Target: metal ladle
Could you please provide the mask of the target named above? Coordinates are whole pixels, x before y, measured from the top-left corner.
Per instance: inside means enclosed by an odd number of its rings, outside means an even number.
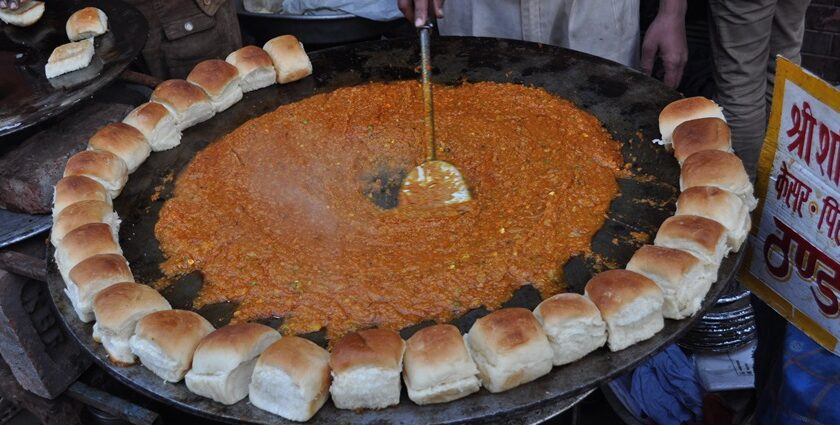
[[[436,148],[433,101],[431,78],[430,47],[430,31],[432,24],[428,23],[420,29],[421,63],[422,86],[424,101],[424,138],[427,144],[427,160],[410,171],[403,181],[399,195],[398,205],[402,206],[407,205],[424,208],[456,204],[466,202],[472,199],[469,189],[460,171],[450,163],[436,159]]]

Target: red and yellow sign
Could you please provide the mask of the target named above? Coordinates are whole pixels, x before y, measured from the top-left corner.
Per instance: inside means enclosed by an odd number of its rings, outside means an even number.
[[[840,355],[840,213],[840,91],[789,61],[779,57],[769,126],[760,159],[756,189],[760,202],[754,217],[747,260],[741,270],[741,278],[754,293],[828,350]]]

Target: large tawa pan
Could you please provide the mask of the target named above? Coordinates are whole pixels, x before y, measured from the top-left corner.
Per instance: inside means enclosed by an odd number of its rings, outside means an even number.
[[[71,0],[67,1],[47,1],[44,16],[35,24],[24,29],[0,23],[0,113],[0,136],[20,130],[50,118],[69,108],[114,80],[132,61],[140,52],[144,45],[148,34],[148,26],[144,17],[137,9],[118,0]],[[99,7],[108,17],[109,32],[95,39],[95,55],[88,67],[50,79],[45,77],[44,67],[53,49],[58,46],[69,42],[65,28],[66,21],[72,13],[86,6]]]
[[[620,180],[621,195],[612,203],[606,223],[593,239],[594,256],[573,258],[564,268],[569,287],[579,293],[592,273],[611,267],[623,267],[644,238],[640,234],[653,235],[661,222],[672,214],[680,169],[671,155],[649,141],[658,135],[657,122],[659,110],[679,96],[655,80],[617,64],[575,51],[522,42],[474,38],[443,38],[435,42],[434,81],[449,84],[482,81],[507,82],[537,86],[568,99],[597,116],[623,146],[622,153],[633,175]],[[161,277],[158,266],[162,258],[153,230],[161,207],[173,189],[172,175],[181,172],[199,150],[247,121],[285,104],[342,87],[374,81],[417,80],[418,47],[414,40],[394,40],[363,43],[312,53],[314,76],[295,83],[248,93],[240,103],[205,123],[186,131],[180,147],[154,155],[133,175],[115,205],[123,222],[120,232],[122,246],[138,281],[150,283]],[[582,392],[631,368],[676,339],[690,327],[695,319],[666,320],[665,328],[653,338],[613,354],[603,347],[576,363],[553,369],[549,375],[499,395],[484,390],[461,400],[440,405],[416,406],[404,396],[397,407],[361,413],[336,409],[330,402],[314,417],[313,423],[455,423],[467,421],[520,421],[526,413],[533,420],[533,412],[549,409],[560,401]],[[68,327],[99,364],[124,383],[148,395],[198,415],[231,422],[278,423],[279,418],[256,409],[245,401],[227,407],[189,393],[184,384],[166,384],[142,367],[119,368],[108,363],[103,349],[91,340],[91,326],[79,322],[64,294],[62,281],[52,264],[48,283],[54,300]],[[188,308],[202,282],[190,275],[163,292],[175,307]],[[712,305],[735,270],[736,256],[725,259],[718,279],[703,303],[703,312]],[[215,304],[198,311],[218,326],[227,323],[235,306],[228,304]],[[538,292],[526,285],[506,304],[534,308],[539,301]],[[485,309],[472,310],[454,322],[464,332]],[[403,330],[404,338],[426,323]],[[309,335],[317,341],[320,335]]]

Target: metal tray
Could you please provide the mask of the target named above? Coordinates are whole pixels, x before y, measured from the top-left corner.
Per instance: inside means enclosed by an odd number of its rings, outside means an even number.
[[[3,24],[0,28],[0,109],[0,136],[15,132],[53,117],[91,95],[118,77],[140,52],[144,45],[148,34],[147,22],[141,13],[132,6],[117,0],[70,0],[66,1],[47,1],[44,15],[35,25],[23,28]],[[65,28],[66,21],[72,13],[86,6],[95,6],[104,11],[108,17],[109,32],[95,39],[95,55],[88,67],[51,79],[46,79],[44,67],[53,49],[58,46],[69,42]]]
[[[434,82],[445,84],[480,81],[508,82],[536,86],[568,99],[597,116],[622,145],[622,153],[633,175],[619,180],[621,195],[612,203],[606,223],[593,239],[594,256],[573,258],[563,269],[571,291],[580,292],[591,275],[610,266],[623,266],[642,243],[637,232],[653,235],[661,222],[673,213],[680,167],[671,155],[649,141],[658,136],[658,113],[666,104],[678,98],[678,94],[653,79],[612,62],[570,50],[523,42],[476,38],[443,38],[433,41]],[[172,193],[171,175],[179,173],[198,151],[250,119],[273,110],[280,105],[343,87],[374,81],[416,80],[419,54],[415,40],[390,40],[358,44],[320,51],[311,55],[315,75],[298,82],[248,93],[241,102],[206,123],[186,131],[180,147],[153,155],[134,175],[114,205],[123,221],[120,233],[121,244],[139,282],[154,282],[161,276],[158,266],[162,258],[153,230],[162,204]],[[484,390],[456,402],[418,407],[403,394],[400,405],[378,411],[356,412],[336,409],[330,401],[310,422],[318,424],[353,423],[372,424],[494,422],[502,421],[519,422],[523,414],[547,408],[627,371],[680,337],[706,311],[711,308],[736,270],[737,256],[731,256],[723,261],[718,280],[712,287],[696,316],[680,321],[666,320],[665,328],[651,339],[614,353],[602,348],[575,363],[553,369],[549,375],[501,394],[491,394]],[[51,261],[48,282],[55,303],[69,329],[92,354],[98,363],[119,380],[150,396],[200,416],[232,423],[287,423],[242,401],[227,407],[190,393],[183,384],[166,384],[141,366],[122,368],[110,365],[101,346],[91,340],[91,325],[79,322],[63,292],[63,283]],[[189,306],[201,285],[200,279],[186,279],[163,293],[175,306]],[[218,326],[226,322],[236,306],[223,303],[206,307],[198,311]],[[517,291],[507,305],[534,308],[539,301],[539,294],[528,285]],[[464,333],[486,310],[476,309],[453,321]],[[405,337],[428,323],[422,323],[402,331]],[[157,187],[162,187],[159,198],[151,198]],[[323,335],[307,335],[318,342]]]

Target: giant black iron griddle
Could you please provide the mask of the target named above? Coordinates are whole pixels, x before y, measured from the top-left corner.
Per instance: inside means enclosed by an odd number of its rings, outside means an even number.
[[[653,79],[615,63],[574,51],[524,42],[476,38],[442,38],[434,42],[434,81],[445,84],[486,81],[533,85],[570,100],[597,116],[623,146],[622,152],[631,175],[619,180],[621,195],[612,202],[606,223],[593,239],[594,255],[575,257],[563,268],[570,290],[581,293],[587,280],[596,272],[611,267],[623,267],[644,240],[642,234],[653,236],[660,223],[673,213],[680,167],[670,153],[649,141],[658,136],[658,113],[666,104],[678,98],[678,94]],[[115,206],[123,221],[119,238],[137,280],[148,284],[163,277],[158,266],[163,259],[153,230],[163,203],[171,196],[174,184],[171,177],[181,172],[198,151],[247,121],[278,107],[313,95],[372,81],[417,80],[419,51],[415,39],[370,42],[320,51],[311,55],[315,74],[301,81],[248,93],[241,102],[209,121],[186,131],[180,147],[153,155],[130,178]],[[565,400],[629,369],[674,341],[712,305],[735,270],[736,258],[733,254],[724,261],[718,278],[703,303],[702,311],[693,318],[679,321],[666,320],[665,328],[653,338],[613,354],[604,347],[574,363],[553,369],[549,375],[501,394],[491,394],[485,390],[454,402],[428,406],[416,406],[403,394],[400,405],[382,410],[360,413],[336,409],[330,401],[313,419],[312,423],[457,423],[466,421],[505,422],[534,421],[534,412],[547,416]],[[91,339],[91,325],[80,323],[63,291],[64,284],[52,263],[48,282],[55,304],[73,334],[106,370],[132,388],[197,415],[235,423],[283,423],[281,419],[256,408],[244,401],[227,407],[190,393],[184,384],[167,384],[141,366],[122,368],[110,364],[103,349]],[[201,277],[191,273],[162,291],[175,308],[189,308],[201,285]],[[228,303],[209,305],[198,311],[218,327],[228,322],[236,306]],[[505,306],[535,307],[540,300],[537,290],[524,285]],[[487,310],[476,309],[453,321],[463,333]],[[422,323],[401,331],[404,338],[428,323]],[[323,345],[323,334],[305,335]],[[283,318],[266,318],[265,322],[278,326]]]
[[[148,35],[148,26],[144,17],[137,9],[118,0],[69,0],[46,2],[45,13],[37,23],[29,27],[22,28],[0,23],[0,136],[14,132],[51,118],[91,95],[118,77],[141,51]],[[95,55],[88,67],[50,79],[45,77],[44,67],[54,48],[68,42],[65,26],[67,20],[72,13],[86,6],[98,7],[107,14],[109,31],[95,39]]]

